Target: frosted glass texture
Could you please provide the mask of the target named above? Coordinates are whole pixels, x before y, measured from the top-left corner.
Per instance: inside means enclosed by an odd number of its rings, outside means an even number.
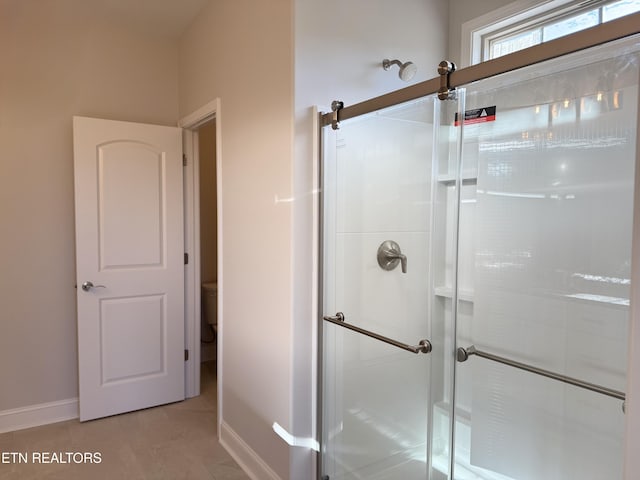
[[[346,322],[410,345],[429,338],[429,281],[432,274],[429,261],[431,237],[434,117],[434,98],[428,98],[341,123],[339,131],[325,134],[324,229],[324,315],[344,312]],[[424,479],[428,476],[427,451],[430,355],[414,354],[324,321],[323,444],[323,472],[332,479]],[[396,241],[407,258],[407,271],[403,274],[400,264],[392,271],[382,270],[377,261],[377,249],[386,240]]]
[[[638,95],[638,56],[631,40],[591,50],[477,83],[467,89],[467,109],[496,106],[496,121],[464,126],[463,169],[477,169],[477,181],[469,195],[475,198],[473,224],[465,226],[472,237],[475,253],[469,261],[461,258],[459,268],[471,271],[473,287],[472,301],[463,305],[470,314],[457,316],[457,345],[478,349],[533,366],[624,392],[626,380],[632,226]],[[456,428],[455,457],[457,479],[622,479],[624,415],[622,401],[478,357],[473,356],[457,366]]]

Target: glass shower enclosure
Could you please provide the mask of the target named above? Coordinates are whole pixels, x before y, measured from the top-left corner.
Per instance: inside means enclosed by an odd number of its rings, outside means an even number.
[[[324,480],[457,480],[622,479],[634,185],[637,145],[639,38],[632,37],[466,85],[442,102],[434,94],[341,121],[338,130],[323,129],[320,476]]]

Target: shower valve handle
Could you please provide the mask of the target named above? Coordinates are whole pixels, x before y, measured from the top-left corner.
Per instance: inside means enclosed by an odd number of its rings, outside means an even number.
[[[401,263],[401,267],[402,273],[406,273],[407,271],[407,259],[405,255],[403,254],[392,253],[388,253],[385,258],[393,260],[395,259],[399,259]]]
[[[402,273],[407,273],[407,259],[406,255],[402,254],[400,247],[395,241],[387,240],[380,245],[377,252],[377,260],[380,267],[385,270],[390,271],[397,267],[399,262],[401,265]]]

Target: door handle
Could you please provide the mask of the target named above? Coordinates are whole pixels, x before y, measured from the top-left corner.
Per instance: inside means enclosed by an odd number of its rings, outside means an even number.
[[[102,285],[95,285],[90,281],[85,281],[81,286],[82,290],[86,292],[90,291],[93,288],[106,288],[106,286]]]

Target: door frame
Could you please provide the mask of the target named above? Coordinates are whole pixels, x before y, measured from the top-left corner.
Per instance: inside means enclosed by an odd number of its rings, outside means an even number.
[[[190,398],[200,395],[200,341],[201,333],[200,328],[201,306],[200,242],[199,167],[198,130],[203,124],[216,119],[216,153],[217,237],[217,278],[218,285],[217,306],[218,317],[217,348],[218,353],[217,370],[218,419],[222,418],[222,391],[223,309],[223,270],[222,251],[223,247],[222,224],[221,116],[220,99],[216,98],[179,120],[178,124],[183,130],[183,152],[186,157],[186,164],[184,168],[184,227],[185,251],[188,255],[189,261],[185,268],[185,347],[189,352],[189,357],[185,364],[185,397]]]

